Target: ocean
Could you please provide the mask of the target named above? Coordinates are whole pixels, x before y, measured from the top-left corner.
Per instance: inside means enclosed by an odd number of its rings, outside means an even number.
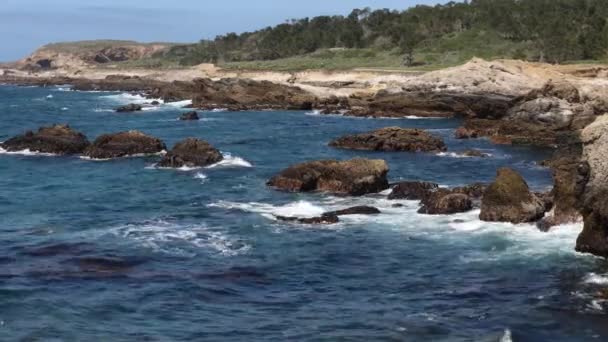
[[[545,234],[530,224],[485,223],[478,219],[479,211],[445,216],[417,215],[418,202],[386,200],[386,193],[355,198],[316,194],[281,193],[264,185],[269,178],[293,163],[319,159],[347,159],[358,157],[384,159],[390,164],[390,181],[421,180],[452,186],[493,181],[497,169],[506,165],[520,172],[534,190],[545,191],[552,187],[551,171],[538,165],[553,151],[535,147],[494,145],[484,139],[463,141],[452,138],[461,121],[457,119],[372,119],[331,116],[301,111],[235,112],[220,111],[200,112],[201,121],[187,122],[177,120],[187,102],[167,104],[135,114],[113,113],[114,107],[147,100],[137,95],[113,92],[74,92],[68,86],[47,88],[0,86],[0,141],[52,123],[67,123],[93,140],[101,134],[136,129],[163,139],[168,147],[189,136],[205,139],[224,153],[225,161],[207,168],[170,170],[155,168],[156,156],[97,161],[78,158],[0,151],[0,341],[395,341],[602,341],[608,339],[607,304],[596,295],[608,282],[608,271],[604,260],[574,252],[575,240],[583,225],[560,226]],[[346,151],[328,147],[328,141],[340,136],[390,126],[425,129],[447,141],[449,153],[427,154]],[[337,225],[311,226],[276,221],[273,215],[309,217],[356,205],[372,205],[383,211],[379,216],[346,216]],[[457,153],[472,148],[491,154],[491,158],[463,158]]]

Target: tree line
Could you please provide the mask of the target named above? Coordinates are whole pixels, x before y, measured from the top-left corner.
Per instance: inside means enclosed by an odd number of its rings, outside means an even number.
[[[212,63],[238,61],[271,60],[312,53],[320,49],[339,48],[365,48],[394,50],[403,55],[406,64],[412,63],[415,49],[448,34],[460,33],[470,30],[484,30],[495,31],[503,39],[519,42],[529,42],[535,51],[531,51],[537,60],[555,63],[572,60],[601,59],[607,57],[608,43],[608,0],[471,0],[462,2],[450,2],[444,5],[430,6],[419,5],[402,11],[383,9],[378,10],[356,9],[346,16],[320,16],[312,18],[295,19],[279,25],[241,34],[231,33],[219,36],[212,40],[203,40],[191,47],[177,47],[172,53],[181,59],[182,64]]]

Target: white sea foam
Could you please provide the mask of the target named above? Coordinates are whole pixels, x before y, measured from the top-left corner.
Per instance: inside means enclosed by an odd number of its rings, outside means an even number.
[[[121,157],[113,158],[92,158],[88,156],[80,156],[79,158],[84,160],[102,162],[104,161],[117,160],[129,158],[138,158],[156,156],[161,156],[167,153],[167,152],[168,151],[164,150],[163,151],[156,153],[146,153],[134,154],[126,155]]]
[[[184,101],[169,102],[165,102],[164,105],[171,107],[182,108],[187,106],[192,105],[192,100],[182,100]]]
[[[478,240],[488,244],[495,239],[504,240],[498,243],[503,246],[506,239],[507,247],[489,251],[470,250],[458,256],[463,263],[489,263],[500,262],[506,259],[518,259],[525,258],[532,260],[555,254],[583,256],[575,252],[575,241],[582,228],[582,224],[572,224],[555,227],[548,232],[542,232],[533,224],[490,223],[479,220],[480,209],[452,215],[426,215],[417,213],[420,206],[419,201],[392,201],[377,195],[355,197],[345,197],[325,196],[313,201],[303,202],[295,202],[277,205],[266,203],[217,202],[208,206],[229,209],[236,209],[259,214],[273,220],[275,215],[298,217],[315,217],[325,212],[343,209],[355,206],[374,206],[382,212],[378,215],[357,215],[341,216],[340,224],[331,226],[339,229],[366,226],[370,229],[390,230],[402,233],[410,237],[417,237],[445,242],[447,240],[466,244]]]
[[[201,180],[201,183],[203,183],[207,182],[208,178],[208,176],[203,173],[199,172],[197,172],[194,176],[195,179]]]
[[[224,201],[220,201],[207,206],[212,207],[230,209],[237,209],[242,211],[262,214],[265,217],[273,219],[275,215],[278,216],[308,218],[320,216],[327,211],[322,207],[307,201],[299,201],[286,204],[282,206],[277,206],[270,204],[253,202],[243,203]]]
[[[588,273],[583,280],[583,282],[587,284],[598,285],[608,285],[608,274],[604,274],[602,275],[594,273]]]
[[[161,104],[165,102],[161,99],[149,99],[139,94],[121,93],[122,94],[108,95],[101,96],[101,98],[110,100],[114,102],[128,104],[132,103],[137,104],[143,104],[148,103],[153,101],[157,101]]]
[[[233,156],[229,153],[222,153],[224,157],[225,158],[221,161],[215,164],[208,166],[207,168],[231,167],[235,167],[252,168],[253,166],[251,163],[244,159],[239,157]]]
[[[19,151],[8,151],[0,146],[0,155],[11,155],[32,156],[42,156],[49,157],[58,156],[57,154],[32,151],[28,149],[23,150]]]
[[[54,96],[51,94],[50,94],[45,97],[48,99],[52,99]]]
[[[113,112],[115,111],[111,109],[107,109],[97,108],[92,111],[99,113],[102,112]]]
[[[62,107],[61,109],[62,111],[66,111],[70,109],[67,107]]]
[[[156,220],[138,224],[131,224],[111,229],[112,234],[136,241],[144,246],[164,253],[194,256],[197,252],[192,247],[208,250],[219,254],[223,256],[234,256],[246,253],[251,249],[250,245],[228,236],[222,232],[203,225],[183,225],[160,220]]]
[[[502,337],[501,337],[499,342],[512,342],[512,334],[510,330],[508,329],[506,329]]]

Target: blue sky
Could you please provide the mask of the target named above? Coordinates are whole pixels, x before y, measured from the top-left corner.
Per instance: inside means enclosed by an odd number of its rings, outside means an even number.
[[[283,22],[287,19],[328,14],[347,14],[354,8],[366,7],[403,9],[418,4],[433,4],[446,1],[432,0],[309,0],[305,1],[289,0],[131,0],[98,0],[90,2],[85,0],[1,0],[0,10],[0,60],[4,61],[15,60],[28,54],[39,46],[52,42],[91,39],[123,39],[143,41],[160,41],[193,42],[203,38],[212,38],[221,33],[249,31]]]

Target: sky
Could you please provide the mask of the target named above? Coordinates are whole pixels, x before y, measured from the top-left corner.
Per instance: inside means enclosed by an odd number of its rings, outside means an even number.
[[[89,2],[85,0],[1,0],[0,9],[0,61],[12,61],[24,57],[42,45],[53,42],[99,39],[114,39],[133,40],[145,42],[195,42],[204,38],[212,38],[219,34],[250,31],[284,22],[288,19],[339,14],[348,14],[352,9],[368,7],[375,9],[380,8],[403,9],[419,4],[433,4],[446,1],[434,0],[223,0],[99,0]]]

